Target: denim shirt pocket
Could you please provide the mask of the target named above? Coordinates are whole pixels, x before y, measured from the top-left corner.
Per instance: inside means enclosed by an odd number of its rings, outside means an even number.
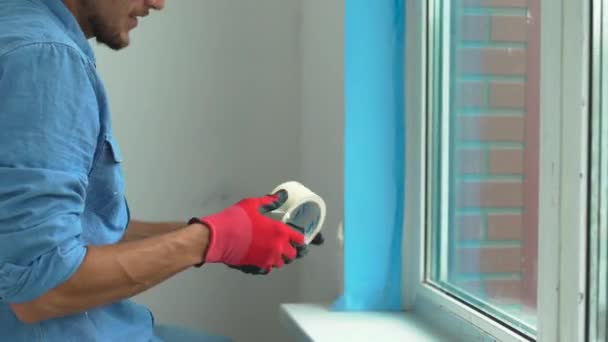
[[[108,134],[107,133],[105,139],[106,145],[110,151],[109,151],[111,156],[115,163],[120,163],[123,161],[121,152],[118,145],[117,141],[114,139],[112,135]]]
[[[122,169],[122,165],[123,158],[118,143],[111,134],[106,134],[101,159],[98,163],[97,168],[97,179],[102,187],[100,193],[106,196],[115,197],[124,195],[124,183]]]

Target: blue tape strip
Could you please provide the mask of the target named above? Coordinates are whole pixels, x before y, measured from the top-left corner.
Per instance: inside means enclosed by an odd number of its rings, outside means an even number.
[[[404,0],[346,0],[346,76],[345,95],[346,107],[345,130],[345,241],[344,293],[333,306],[333,310],[360,311],[401,311],[401,250],[403,223],[405,168],[404,152],[405,138],[404,93],[404,33],[405,17]]]

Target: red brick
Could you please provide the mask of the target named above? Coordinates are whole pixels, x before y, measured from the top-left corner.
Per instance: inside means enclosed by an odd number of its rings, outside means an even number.
[[[522,207],[523,203],[522,186],[522,182],[504,181],[480,181],[474,182],[471,181],[467,182],[461,182],[457,190],[458,196],[458,207],[489,208],[517,208]]]
[[[486,284],[486,292],[488,297],[491,302],[504,304],[517,303],[521,302],[522,298],[522,281],[515,279],[508,279],[506,280],[487,280],[485,286]]]
[[[489,153],[489,172],[492,174],[523,174],[524,170],[524,153],[522,149],[492,149]]]
[[[514,42],[526,42],[528,33],[529,26],[527,21],[527,17],[523,16],[493,16],[491,19],[491,38],[493,41]]]
[[[457,218],[457,228],[459,239],[464,241],[469,240],[479,240],[483,239],[483,218],[478,215],[462,215]]]
[[[485,166],[485,154],[483,150],[475,149],[464,149],[459,151],[457,162],[459,166],[460,173],[465,174],[480,174],[484,172]]]
[[[521,214],[490,214],[487,216],[488,224],[488,239],[493,240],[520,240],[524,237],[522,236],[523,226],[523,220]]]
[[[526,92],[525,94],[526,87],[524,82],[491,82],[490,87],[490,107],[501,108],[524,108],[526,100]]]
[[[528,5],[528,0],[462,0],[462,5],[466,7],[493,7],[514,8],[526,8]]]
[[[461,17],[461,39],[465,41],[487,41],[487,21],[485,16],[465,15]]]
[[[526,53],[525,49],[517,48],[466,48],[461,50],[460,59],[460,72],[467,74],[498,75],[526,75]]]
[[[522,142],[524,138],[524,121],[522,117],[506,116],[482,116],[478,117],[460,117],[459,139],[470,141],[485,141],[508,142]]]
[[[477,82],[461,82],[457,88],[456,88],[458,103],[457,105],[461,107],[479,107],[486,106],[485,101],[485,88],[483,83]]]
[[[480,248],[461,248],[457,249],[457,267],[456,272],[467,273],[512,273],[521,271],[521,252],[520,248],[506,247],[482,247]]]

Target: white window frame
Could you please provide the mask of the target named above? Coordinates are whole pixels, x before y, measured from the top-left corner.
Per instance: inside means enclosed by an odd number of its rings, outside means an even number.
[[[599,315],[601,310],[605,310],[607,298],[607,292],[605,280],[599,280],[605,276],[606,265],[608,258],[605,243],[608,218],[608,210],[605,197],[608,189],[608,178],[607,174],[608,166],[608,150],[606,146],[608,139],[608,119],[604,116],[608,108],[608,89],[606,85],[608,81],[608,47],[606,43],[608,36],[608,5],[602,0],[594,0],[593,4],[592,45],[592,127],[593,131],[591,144],[593,151],[591,176],[592,180],[591,193],[589,252],[590,273],[589,280],[589,341],[605,341],[608,337],[605,317]]]
[[[406,197],[403,248],[403,308],[421,315],[462,340],[490,337],[502,341],[582,341],[586,340],[587,258],[588,152],[589,116],[589,49],[590,5],[588,1],[570,0],[541,0],[541,111],[539,228],[538,323],[536,337],[524,336],[425,282],[424,276],[426,247],[425,230],[427,196],[425,192],[427,181],[425,160],[427,155],[426,132],[429,106],[427,99],[427,35],[433,27],[427,24],[427,3],[432,4],[433,0],[408,0],[406,8],[407,16],[406,63],[407,134],[406,149]]]

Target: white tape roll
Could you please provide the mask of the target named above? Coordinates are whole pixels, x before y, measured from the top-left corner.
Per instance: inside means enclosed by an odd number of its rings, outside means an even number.
[[[286,190],[288,194],[288,199],[282,206],[270,213],[270,216],[274,219],[300,227],[304,229],[305,243],[308,245],[321,230],[326,216],[326,204],[322,198],[298,182],[290,181],[277,186],[271,193],[275,193],[280,190]]]

